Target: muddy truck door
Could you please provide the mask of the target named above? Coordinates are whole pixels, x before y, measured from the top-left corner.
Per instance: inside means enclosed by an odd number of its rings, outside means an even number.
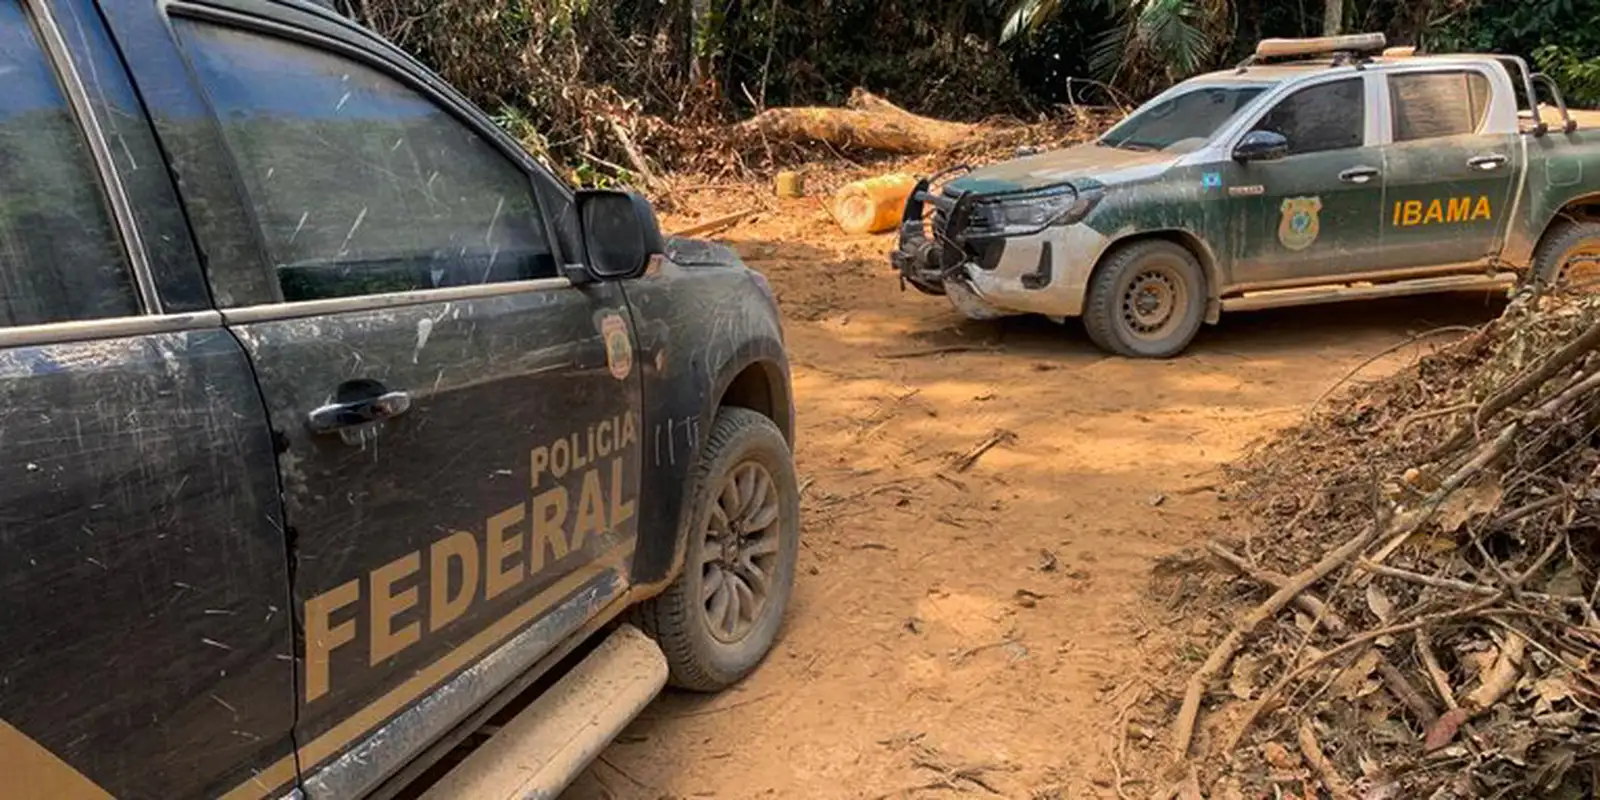
[[[1390,142],[1385,148],[1386,190],[1382,264],[1386,270],[1476,265],[1498,254],[1511,216],[1510,198],[1516,178],[1522,171],[1514,92],[1504,70],[1486,63],[1468,66],[1396,67],[1385,73],[1381,85],[1388,98]]]
[[[292,558],[293,608],[299,631],[296,739],[302,784],[311,797],[353,798],[372,790],[624,594],[638,520],[639,384],[629,312],[617,284],[570,282],[550,198],[569,199],[506,134],[409,58],[340,18],[292,6],[241,1],[115,12],[137,44],[135,74],[189,70],[190,92],[165,87],[158,95],[165,138],[191,181],[185,199],[212,257],[210,274],[223,316],[251,358],[274,431]],[[278,763],[259,793],[281,791],[294,762]]]
[[[1282,157],[1228,167],[1229,203],[1236,219],[1244,220],[1244,233],[1235,239],[1234,283],[1255,287],[1310,282],[1359,271],[1359,265],[1378,259],[1384,185],[1377,122],[1369,110],[1375,86],[1361,71],[1334,71],[1296,86],[1259,116],[1247,130],[1277,134],[1287,140],[1288,150]]]
[[[90,0],[0,0],[0,342],[0,778],[6,798],[197,798],[222,796],[293,753],[294,673],[286,555],[271,434],[247,357],[210,305],[196,252],[146,115]]]

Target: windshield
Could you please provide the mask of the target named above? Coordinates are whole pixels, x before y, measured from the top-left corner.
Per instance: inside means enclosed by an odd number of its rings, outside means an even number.
[[[1100,141],[1102,145],[1132,150],[1189,152],[1200,148],[1228,121],[1266,89],[1262,86],[1230,85],[1200,88],[1153,102],[1140,109],[1105,135]]]

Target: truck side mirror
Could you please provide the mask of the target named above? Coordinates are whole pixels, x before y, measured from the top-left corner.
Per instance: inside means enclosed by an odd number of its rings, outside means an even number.
[[[1240,140],[1233,152],[1233,158],[1240,162],[1270,161],[1282,159],[1289,155],[1289,143],[1286,137],[1279,133],[1268,130],[1256,130],[1248,133]]]
[[[574,200],[588,257],[588,272],[595,278],[603,280],[626,280],[643,274],[651,257],[665,252],[665,243],[655,214],[647,199],[634,192],[592,189],[577,191]]]

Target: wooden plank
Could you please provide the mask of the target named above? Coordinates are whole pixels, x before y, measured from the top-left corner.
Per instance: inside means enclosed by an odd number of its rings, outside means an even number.
[[[671,233],[672,236],[691,237],[721,230],[732,226],[757,213],[760,209],[753,208],[724,215],[691,225],[685,228]]]

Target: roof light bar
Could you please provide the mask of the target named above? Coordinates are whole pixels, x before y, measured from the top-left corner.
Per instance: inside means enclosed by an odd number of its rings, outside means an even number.
[[[1387,45],[1386,36],[1381,32],[1375,33],[1313,38],[1283,38],[1265,39],[1260,42],[1255,52],[1255,59],[1271,59],[1326,55],[1337,53],[1375,53],[1383,51]]]

